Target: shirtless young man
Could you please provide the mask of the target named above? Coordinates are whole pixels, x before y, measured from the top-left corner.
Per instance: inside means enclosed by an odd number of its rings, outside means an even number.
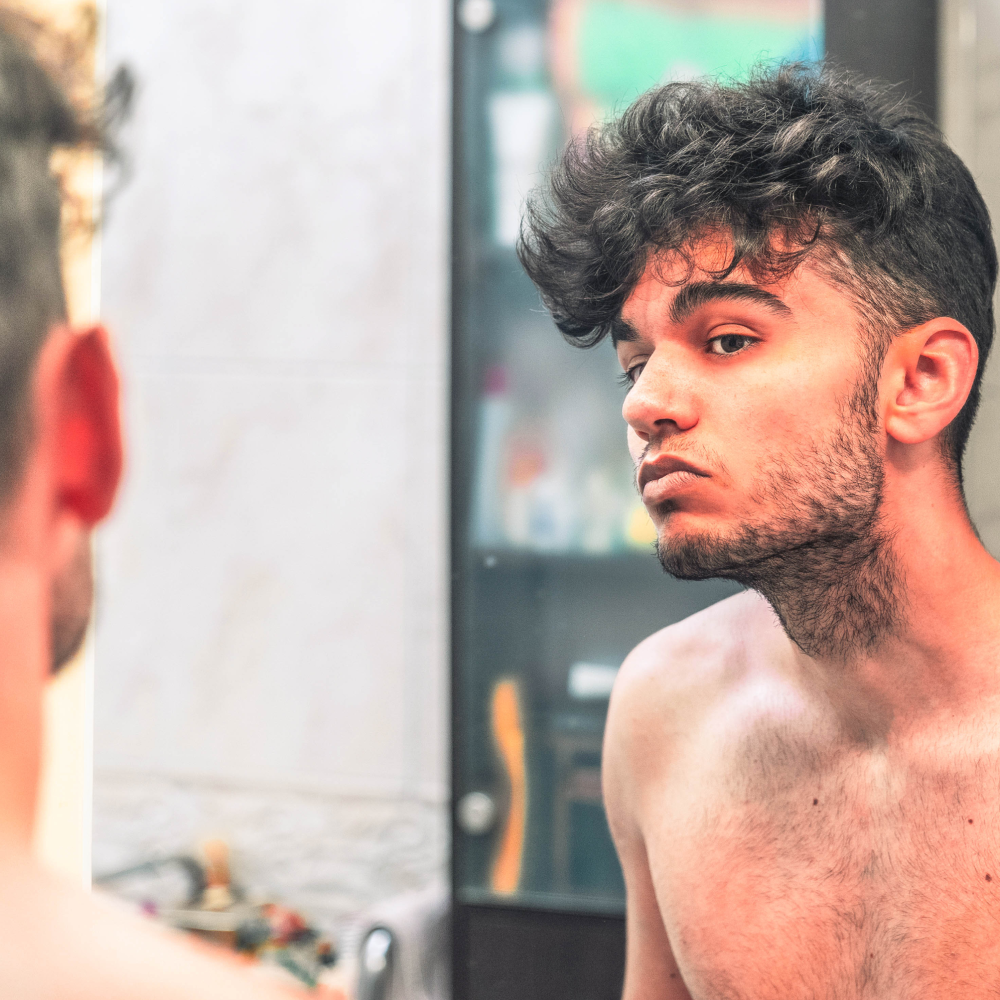
[[[963,502],[960,469],[993,331],[992,299],[997,266],[987,210],[968,172],[930,124],[889,91],[791,67],[741,85],[673,84],[643,96],[621,118],[568,151],[526,219],[521,257],[566,336],[586,344],[610,332],[630,386],[623,408],[643,499],[658,530],[658,555],[668,573],[688,580],[724,576],[749,590],[650,637],[628,657],[612,696],[605,747],[603,786],[627,886],[626,1000],[748,1000],[980,998],[1000,996],[1000,567],[980,543]]]
[[[46,678],[71,657],[82,639],[90,613],[92,590],[90,534],[111,506],[119,482],[122,460],[117,372],[105,330],[67,328],[59,259],[60,194],[48,166],[53,146],[73,146],[86,137],[62,95],[17,41],[0,31],[0,996],[5,1000],[274,1000],[292,995],[251,977],[246,971],[132,917],[43,872],[32,859],[31,844],[39,770],[42,700]]]

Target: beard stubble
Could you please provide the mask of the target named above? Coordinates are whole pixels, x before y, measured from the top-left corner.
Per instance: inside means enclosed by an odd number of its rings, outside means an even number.
[[[808,655],[845,657],[871,653],[896,631],[902,617],[904,599],[890,532],[883,521],[884,455],[879,443],[877,387],[882,358],[871,351],[854,388],[840,406],[840,425],[827,439],[806,443],[797,452],[771,459],[761,471],[747,501],[747,515],[740,527],[729,535],[706,533],[678,537],[668,546],[657,543],[657,556],[666,572],[680,579],[695,580],[714,578],[731,579],[761,593],[772,606],[788,636]]]
[[[51,600],[50,640],[51,652],[51,673],[55,674],[72,659],[79,650],[85,637],[90,620],[94,589],[91,544],[89,535],[81,534],[69,563],[53,582]]]

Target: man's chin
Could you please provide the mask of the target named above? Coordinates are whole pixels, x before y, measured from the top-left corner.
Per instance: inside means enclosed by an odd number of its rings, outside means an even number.
[[[716,534],[704,533],[681,533],[661,531],[656,544],[656,555],[666,573],[678,579],[685,580],[703,580],[715,578],[734,580],[746,584],[753,576],[752,568],[758,561],[748,552],[742,551],[746,545]]]
[[[687,549],[681,549],[667,548],[657,543],[656,550],[657,557],[665,572],[676,579],[685,580],[702,580],[721,577],[722,573],[716,566],[713,560],[703,558],[702,553],[693,553]]]

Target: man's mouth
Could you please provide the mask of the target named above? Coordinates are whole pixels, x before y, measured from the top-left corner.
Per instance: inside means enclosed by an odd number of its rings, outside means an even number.
[[[692,464],[676,456],[662,455],[654,459],[642,461],[638,474],[638,483],[644,504],[654,505],[662,502],[677,492],[699,479],[708,478],[708,474]]]

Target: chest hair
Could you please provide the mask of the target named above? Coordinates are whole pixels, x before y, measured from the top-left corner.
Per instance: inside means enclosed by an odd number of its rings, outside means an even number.
[[[657,866],[666,922],[694,998],[906,998],[917,995],[953,996],[1000,997],[1000,754],[992,747],[973,750],[969,741],[905,759],[872,748],[817,746],[807,738],[776,731],[746,737],[730,768],[700,775],[701,797],[679,795],[662,847],[675,861]]]

